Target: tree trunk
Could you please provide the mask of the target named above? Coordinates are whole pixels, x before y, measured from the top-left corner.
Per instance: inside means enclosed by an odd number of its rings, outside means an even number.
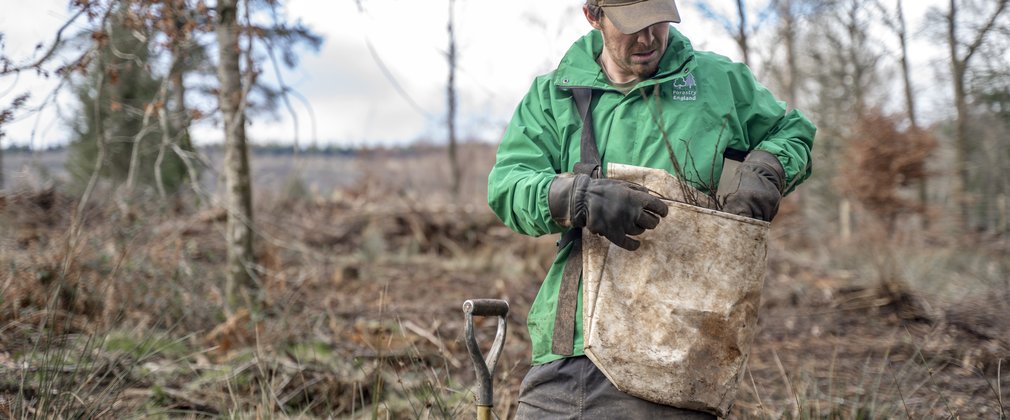
[[[865,49],[865,24],[859,17],[859,13],[864,6],[861,0],[850,0],[846,13],[846,19],[844,23],[849,38],[847,52],[852,68],[852,94],[855,101],[855,117],[857,121],[862,120],[865,116],[867,104],[864,82],[866,75],[870,70],[863,63],[859,55]]]
[[[449,72],[447,88],[448,112],[447,118],[448,136],[448,152],[450,164],[451,178],[451,192],[454,197],[459,197],[461,188],[461,179],[462,175],[457,153],[456,122],[456,109],[457,105],[455,87],[456,58],[456,46],[454,28],[454,6],[455,0],[449,0],[448,39],[449,37],[448,58]]]
[[[741,52],[744,64],[750,67],[749,46],[749,40],[744,0],[737,0],[738,14],[738,23],[736,41]]]
[[[908,59],[908,48],[907,31],[905,19],[903,12],[903,0],[897,0],[897,33],[899,40],[901,52],[900,63],[904,82],[906,109],[910,124],[913,130],[918,130],[919,128],[917,119],[916,106]]]
[[[191,151],[192,147],[189,132],[190,121],[185,101],[184,75],[186,70],[186,59],[188,40],[189,35],[183,33],[182,21],[177,19],[177,34],[172,43],[171,52],[175,60],[175,65],[170,71],[172,102],[170,117],[171,125],[175,135],[177,144],[184,150]],[[182,10],[175,10],[175,13],[182,13]]]
[[[949,46],[956,115],[956,130],[955,134],[957,183],[955,193],[958,198],[960,215],[963,228],[969,228],[969,207],[965,196],[969,188],[969,176],[967,162],[968,147],[967,130],[967,122],[968,116],[965,83],[965,64],[958,55],[957,22],[957,6],[955,0],[950,0],[949,4],[948,25],[948,42]]]
[[[903,11],[903,0],[897,0],[896,8],[897,18],[895,31],[898,37],[901,51],[900,63],[904,84],[906,108],[907,116],[909,120],[912,132],[917,133],[920,131],[917,118],[916,105],[909,64],[907,30],[906,23]],[[924,210],[928,204],[928,177],[922,177],[918,186],[918,192],[920,204]],[[924,211],[922,220],[924,228],[928,228],[930,223]]]
[[[966,45],[963,55],[959,53],[959,44],[957,20],[958,8],[955,0],[950,0],[947,18],[948,41],[950,54],[955,105],[957,114],[956,135],[956,169],[958,176],[958,190],[954,192],[961,195],[959,202],[962,227],[966,229],[970,228],[970,197],[968,192],[971,188],[968,161],[970,150],[968,129],[970,116],[968,107],[967,88],[967,72],[971,59],[985,41],[987,35],[995,30],[997,21],[1010,3],[1010,0],[999,0],[992,14],[978,21],[982,22],[974,36]]]
[[[792,0],[785,0],[780,3],[780,11],[783,22],[783,40],[785,44],[788,71],[787,96],[786,101],[790,109],[795,109],[798,97],[799,84],[798,79],[799,67],[797,59],[796,46],[796,17],[792,5]]]
[[[219,101],[223,116],[225,135],[225,155],[224,160],[226,184],[226,199],[228,214],[226,230],[228,254],[227,291],[229,304],[235,305],[239,290],[256,287],[251,275],[252,265],[254,261],[252,224],[253,220],[250,173],[245,131],[244,98],[239,62],[241,51],[239,44],[239,29],[237,23],[237,0],[219,0],[217,7],[216,31],[219,54],[218,76],[220,84]]]
[[[782,20],[781,37],[786,49],[787,78],[785,82],[787,111],[796,108],[799,92],[799,67],[796,49],[797,30],[796,25],[796,14],[794,13],[792,0],[780,0],[778,6],[779,15]],[[807,215],[808,202],[805,191],[796,191],[792,193],[799,209],[798,215],[806,224],[810,219]],[[808,241],[808,229],[800,229],[801,240]]]

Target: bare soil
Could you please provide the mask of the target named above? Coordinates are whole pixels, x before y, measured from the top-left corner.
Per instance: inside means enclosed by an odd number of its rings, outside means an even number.
[[[263,415],[326,417],[472,418],[474,376],[462,339],[462,301],[471,298],[502,298],[511,304],[507,345],[495,376],[496,410],[503,419],[514,413],[518,386],[529,365],[530,349],[524,319],[553,255],[555,237],[529,238],[510,232],[482,203],[478,187],[461,204],[447,205],[441,197],[410,194],[389,195],[385,181],[367,177],[326,197],[260,196],[256,210],[259,292],[249,292],[247,304],[230,307],[223,300],[225,211],[209,201],[198,207],[184,196],[174,200],[94,198],[77,214],[78,200],[52,189],[13,192],[0,196],[0,416],[20,417],[48,411],[85,417]],[[1010,407],[1010,287],[978,290],[951,298],[922,291],[900,276],[866,278],[849,271],[826,268],[806,251],[816,245],[780,234],[772,244],[757,334],[732,417],[924,418],[1000,418]],[[494,322],[479,320],[479,338],[487,345],[494,331]],[[976,245],[979,252],[1006,259],[1006,249]],[[787,215],[776,226],[794,226]]]

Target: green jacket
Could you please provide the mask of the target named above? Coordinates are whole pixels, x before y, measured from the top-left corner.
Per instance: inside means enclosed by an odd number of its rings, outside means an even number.
[[[626,96],[611,87],[596,60],[603,48],[601,32],[594,30],[577,41],[568,51],[555,71],[536,78],[531,88],[517,108],[501,142],[488,182],[488,203],[503,223],[519,233],[535,236],[560,233],[564,229],[552,221],[547,202],[549,184],[558,173],[571,172],[580,158],[581,121],[569,87],[591,87],[594,91],[592,117],[603,168],[610,162],[664,169],[675,174],[667,144],[673,149],[684,179],[703,191],[714,190],[723,166],[722,155],[726,148],[741,150],[763,149],[777,156],[785,171],[788,192],[810,175],[810,153],[816,129],[799,111],[786,112],[785,106],[757,81],[747,67],[711,52],[694,51],[688,39],[671,26],[668,47],[653,78],[641,82]],[[532,343],[533,364],[542,364],[564,357],[550,352],[559,286],[569,247],[557,255],[530,310],[527,321]],[[580,298],[576,308],[575,355],[583,354],[582,303]]]

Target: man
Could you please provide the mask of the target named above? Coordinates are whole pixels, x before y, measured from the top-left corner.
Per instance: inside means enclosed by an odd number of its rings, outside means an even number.
[[[723,155],[747,155],[739,169],[739,184],[725,200],[724,211],[771,222],[781,198],[810,175],[809,155],[816,129],[799,111],[789,111],[755,80],[748,68],[713,53],[693,50],[690,41],[669,24],[681,22],[674,0],[587,0],[582,10],[593,30],[573,44],[555,71],[536,78],[528,94],[522,99],[503,138],[489,180],[488,203],[502,221],[516,232],[534,236],[589,231],[632,251],[640,245],[634,237],[657,226],[668,211],[665,204],[636,185],[604,178],[607,162],[664,169],[708,194],[714,191],[723,167]],[[518,418],[712,418],[709,414],[655,404],[619,392],[584,355],[580,280],[574,294],[564,293],[562,281],[570,253],[577,252],[579,235],[566,235],[528,315],[533,366],[521,384]],[[584,165],[583,119],[572,95],[582,88],[589,88],[588,119],[598,151],[598,165]],[[574,306],[574,328],[569,328],[559,321],[573,318],[568,312]]]

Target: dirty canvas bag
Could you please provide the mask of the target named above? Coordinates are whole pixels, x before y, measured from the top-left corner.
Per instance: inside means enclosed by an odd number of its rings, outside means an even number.
[[[687,195],[704,197],[665,171],[611,163],[607,167],[607,177],[641,184],[668,200],[669,213],[656,228],[638,236],[642,246],[636,251],[627,251],[596,235],[584,235],[583,280],[584,351],[617,388],[624,392],[653,402],[726,416],[734,400],[747,359],[755,329],[766,265],[768,223],[684,203]]]

